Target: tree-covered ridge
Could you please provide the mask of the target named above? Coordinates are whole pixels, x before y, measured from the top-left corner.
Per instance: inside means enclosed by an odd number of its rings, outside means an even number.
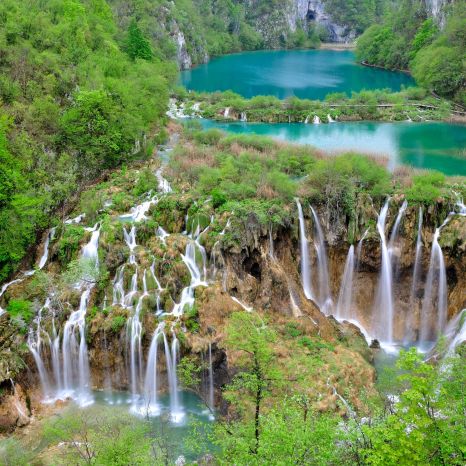
[[[0,210],[0,281],[4,280],[15,268],[35,239],[36,231],[49,225],[51,215],[83,185],[97,176],[104,170],[122,163],[131,153],[148,150],[148,140],[160,126],[165,111],[168,95],[168,85],[175,77],[176,66],[153,56],[147,42],[140,42],[141,33],[138,28],[120,31],[114,21],[112,11],[104,0],[77,0],[29,2],[6,0],[0,4],[0,107],[1,121],[0,134],[2,158],[2,190]]]
[[[424,2],[408,0],[403,0],[388,12],[381,24],[372,25],[358,40],[357,55],[359,60],[392,69],[410,69],[417,82],[426,88],[434,91],[441,95],[454,99],[465,104],[466,68],[464,58],[466,51],[466,38],[464,32],[466,28],[466,7],[463,2],[454,2],[447,10],[446,24],[443,29],[433,18],[428,15]]]

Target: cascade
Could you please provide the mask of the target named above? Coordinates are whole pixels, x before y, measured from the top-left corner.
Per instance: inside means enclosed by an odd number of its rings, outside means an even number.
[[[48,257],[49,247],[50,241],[53,240],[55,234],[56,228],[52,228],[47,235],[47,237],[44,246],[44,250],[39,262],[38,268],[41,270],[45,265],[47,261]]]
[[[136,263],[134,253],[134,251],[137,245],[136,242],[136,227],[133,225],[129,233],[127,232],[125,227],[123,227],[124,238],[127,245],[130,250],[130,257],[129,262],[130,264],[134,264]]]
[[[337,305],[336,314],[337,319],[343,319],[352,318],[352,299],[354,267],[354,247],[352,244],[349,249],[340,288],[339,296]]]
[[[160,412],[160,407],[158,403],[157,393],[158,387],[157,382],[158,370],[157,372],[158,354],[158,347],[161,336],[165,339],[164,331],[165,323],[163,322],[158,325],[155,331],[152,339],[149,351],[146,370],[144,388],[144,411],[151,415],[158,415]],[[168,358],[167,360],[167,368],[168,366]]]
[[[52,370],[54,377],[56,390],[59,394],[63,389],[63,379],[61,367],[60,350],[60,336],[56,329],[55,320],[55,314],[52,320],[52,337],[49,337],[50,350],[51,352]]]
[[[377,229],[381,239],[382,261],[380,276],[378,285],[373,314],[374,322],[374,333],[376,338],[383,343],[392,344],[393,340],[393,307],[392,284],[392,269],[391,262],[386,240],[385,231],[386,221],[389,205],[389,200],[387,200],[378,216],[377,225]]]
[[[163,177],[162,172],[162,168],[159,168],[156,172],[155,174],[158,181],[158,187],[160,191],[164,194],[167,194],[173,191],[168,181]]]
[[[77,224],[81,223],[81,221],[85,218],[86,214],[84,213],[83,213],[72,219],[68,219],[63,223],[68,224]]]
[[[301,266],[301,276],[303,288],[304,293],[307,299],[313,299],[313,296],[311,280],[311,266],[310,262],[308,241],[306,235],[306,231],[304,217],[302,207],[300,201],[296,198],[296,202],[298,210],[300,231],[300,244]]]
[[[199,242],[201,236],[206,231],[208,227],[200,233],[200,227],[198,224],[196,230],[188,236],[188,241],[184,255],[182,254],[182,259],[189,271],[191,276],[191,281],[189,285],[182,290],[180,302],[175,304],[171,314],[178,317],[182,315],[185,307],[194,305],[194,291],[197,286],[206,286],[206,260],[207,260],[205,248]],[[202,260],[202,268],[199,268],[197,261],[197,254],[198,252]]]
[[[332,115],[328,114],[327,117],[328,122],[331,123],[332,123],[336,121],[330,116]]]
[[[317,125],[320,124],[321,124],[321,120],[316,114],[313,118],[313,124]]]
[[[138,393],[139,383],[142,379],[143,366],[142,361],[142,324],[140,320],[140,315],[144,298],[148,296],[146,277],[146,270],[144,270],[143,277],[143,292],[140,296],[133,315],[127,321],[130,346],[130,370],[131,390],[133,398],[133,403],[136,399]]]
[[[422,270],[422,236],[423,214],[422,207],[419,208],[418,228],[416,244],[415,260],[413,272],[410,299],[410,303],[409,312],[406,320],[405,333],[405,343],[413,341],[414,337],[412,330],[414,326],[414,312],[419,286],[419,281]]]
[[[140,222],[147,219],[146,215],[149,210],[151,206],[157,202],[157,195],[153,196],[150,191],[147,195],[147,200],[143,202],[143,203],[131,208],[130,212],[128,214],[124,214],[119,217],[123,220],[127,220],[133,222]]]
[[[240,118],[241,121],[243,122],[247,122],[248,120],[247,121],[247,116],[245,112],[242,112]]]
[[[172,332],[172,338],[171,351],[165,334],[163,334],[167,368],[168,380],[170,395],[170,404],[171,418],[172,422],[178,423],[184,418],[184,413],[180,405],[178,388],[177,369],[179,344],[175,333]]]
[[[31,327],[29,332],[27,344],[32,354],[38,370],[41,385],[43,389],[43,393],[46,399],[51,396],[51,385],[41,354],[42,335],[41,337],[42,330],[41,326],[42,322],[42,314],[44,309],[49,309],[51,299],[47,298],[46,302],[42,308],[39,311],[37,316],[34,320],[36,327],[35,334],[32,327]]]
[[[433,239],[429,268],[426,281],[423,303],[421,313],[419,345],[422,350],[428,349],[445,328],[447,317],[447,287],[446,272],[443,253],[438,241],[441,229],[445,224],[436,229]],[[432,325],[436,314],[436,324],[433,329]]]
[[[224,115],[223,113],[224,118],[229,118],[230,114],[230,107],[226,107],[224,111]]]
[[[405,200],[402,205],[398,213],[388,244],[388,248],[393,270],[396,266],[397,260],[400,254],[399,234],[400,224],[401,226],[401,221],[404,215],[408,205],[407,201]]]
[[[324,314],[329,314],[331,311],[333,306],[333,302],[330,291],[327,256],[325,244],[325,240],[318,216],[312,206],[310,206],[314,221],[314,226],[316,239],[314,242],[317,254],[318,264],[319,290],[319,307]]]
[[[310,118],[311,117],[307,116],[304,122],[304,124],[308,124],[310,119]]]

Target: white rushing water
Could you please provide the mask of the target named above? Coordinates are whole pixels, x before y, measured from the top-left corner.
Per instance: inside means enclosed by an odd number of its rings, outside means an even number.
[[[56,229],[57,228],[52,228],[47,235],[42,256],[41,257],[38,266],[39,270],[43,269],[48,259],[49,247],[50,241],[52,241],[54,237]]]
[[[419,290],[419,284],[422,271],[422,252],[423,248],[422,237],[423,213],[422,207],[420,206],[418,216],[418,227],[416,243],[415,259],[412,277],[411,289],[408,314],[406,318],[406,322],[404,336],[404,342],[407,343],[415,341],[414,329],[415,327],[414,317],[415,305],[418,298],[417,297]]]
[[[392,291],[392,267],[385,234],[386,221],[389,207],[389,200],[387,200],[378,217],[377,228],[381,241],[382,260],[379,280],[373,312],[374,325],[373,328],[375,337],[382,343],[390,345],[393,343],[393,315],[394,309]]]
[[[351,245],[349,249],[342,278],[336,312],[337,319],[348,319],[353,318],[352,314],[353,296],[353,279],[355,266],[354,261],[354,245]]]
[[[430,264],[425,285],[425,289],[423,303],[421,311],[421,316],[419,340],[419,347],[423,350],[429,350],[441,332],[444,330],[447,318],[447,287],[446,272],[443,253],[438,241],[442,227],[439,227],[435,232],[433,239],[431,250]],[[436,325],[430,325],[434,323],[435,321]]]
[[[310,207],[314,221],[314,226],[315,234],[314,243],[317,255],[318,263],[318,276],[319,280],[318,289],[319,289],[318,302],[320,308],[323,313],[329,315],[333,309],[333,300],[331,296],[329,282],[329,276],[327,256],[325,243],[325,239],[318,216],[312,206]]]
[[[310,261],[308,240],[306,234],[306,229],[304,217],[302,207],[299,199],[295,199],[297,205],[299,218],[300,238],[300,249],[301,277],[303,289],[305,295],[307,299],[314,299],[313,295],[311,277],[311,266]]]

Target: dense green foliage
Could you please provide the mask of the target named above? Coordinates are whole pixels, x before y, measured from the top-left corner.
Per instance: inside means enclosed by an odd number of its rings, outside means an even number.
[[[105,0],[79,0],[28,2],[5,0],[0,5],[0,144],[1,167],[0,172],[0,281],[4,280],[15,268],[35,239],[37,230],[48,226],[51,216],[82,185],[93,179],[104,170],[118,165],[132,153],[135,141],[143,141],[146,134],[150,136],[162,121],[168,96],[168,82],[174,79],[175,66],[152,56],[150,46],[135,23],[127,30],[118,30]]]
[[[443,96],[452,97],[461,102],[465,103],[466,70],[464,60],[466,52],[466,39],[464,35],[466,28],[466,8],[463,2],[455,2],[447,11],[446,26],[442,29],[436,24],[434,19],[428,17],[424,2],[408,0],[403,0],[398,3],[387,13],[383,23],[370,26],[359,39],[357,47],[358,60],[392,69],[410,69],[418,83],[426,88],[434,91]]]
[[[450,118],[452,111],[452,106],[448,101],[437,99],[427,94],[425,89],[414,87],[410,87],[400,92],[392,92],[388,90],[381,90],[354,92],[349,97],[344,93],[329,93],[323,101],[303,99],[292,97],[284,100],[280,100],[272,96],[258,96],[248,99],[230,91],[211,93],[187,93],[183,90],[179,90],[176,94],[177,98],[185,103],[184,111],[188,114],[200,115],[205,118],[216,119],[223,121],[227,120],[224,115],[225,108],[229,108],[230,119],[240,119],[242,114],[246,115],[248,122],[302,122],[307,121],[312,122],[314,116],[318,116],[323,123],[327,123],[329,115],[333,120],[346,121],[365,120],[388,121],[405,121],[410,118],[412,121],[439,120]]]

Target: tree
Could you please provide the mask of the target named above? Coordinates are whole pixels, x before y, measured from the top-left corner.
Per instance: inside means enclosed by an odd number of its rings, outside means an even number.
[[[150,61],[153,57],[153,53],[151,48],[150,43],[144,36],[142,32],[139,28],[135,20],[133,20],[130,25],[128,33],[126,48],[128,54],[133,61],[139,58]]]
[[[416,350],[413,348],[401,354],[397,366],[403,373],[398,377],[402,384],[398,402],[395,403],[390,413],[374,425],[365,425],[362,430],[368,441],[364,450],[365,464],[393,466],[401,464],[406,465],[463,465],[466,458],[464,439],[466,435],[466,424],[464,418],[466,407],[464,388],[466,384],[466,372],[464,353],[438,365],[434,365],[423,360]]]

